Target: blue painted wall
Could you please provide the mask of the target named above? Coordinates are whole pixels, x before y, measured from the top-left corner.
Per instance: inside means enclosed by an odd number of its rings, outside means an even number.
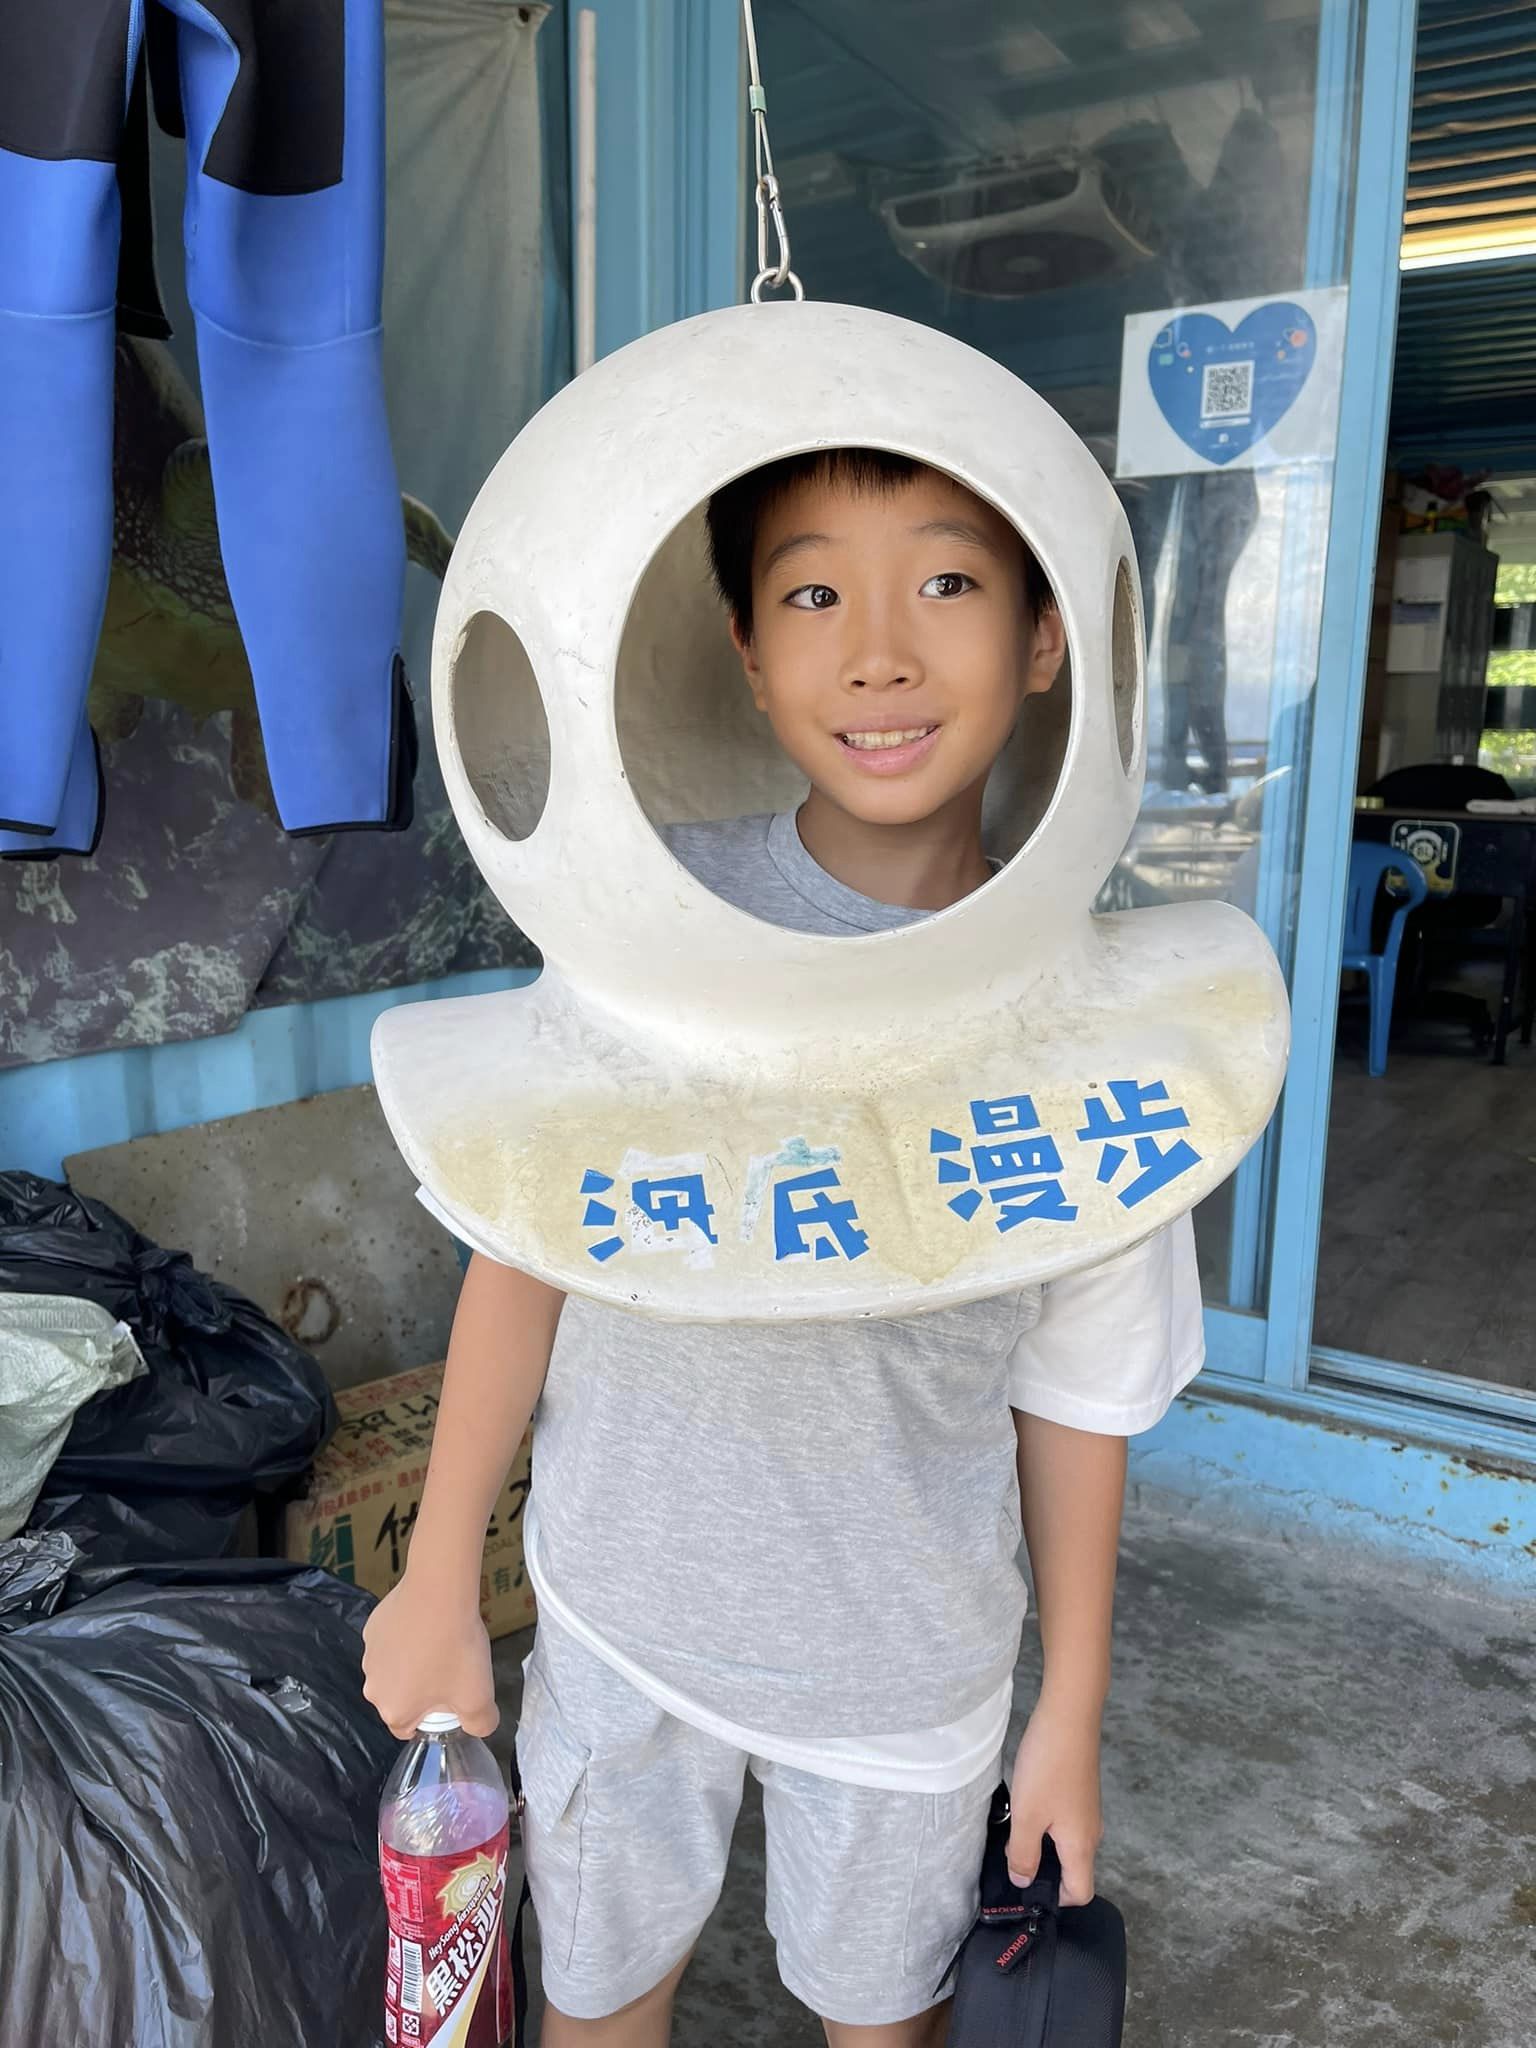
[[[83,1057],[0,1073],[0,1165],[61,1178],[63,1158],[75,1153],[360,1084],[370,1078],[368,1043],[373,1022],[386,1008],[416,999],[478,993],[531,980],[528,969],[461,975],[416,987],[254,1012],[230,1035]]]
[[[600,356],[659,326],[734,302],[741,294],[744,200],[739,0],[567,0],[570,63],[574,77],[577,13],[586,8],[596,15],[598,163],[596,350]]]
[[[1320,1419],[1316,1408],[1279,1397],[1206,1387],[1200,1381],[1157,1428],[1132,1444],[1131,1484],[1161,1505],[1171,1505],[1197,1522],[1295,1541],[1298,1536],[1341,1546],[1341,1568],[1393,1570],[1404,1564],[1503,1594],[1536,1590],[1536,1473],[1514,1456],[1454,1449],[1414,1432],[1412,1414],[1400,1403],[1396,1420]]]

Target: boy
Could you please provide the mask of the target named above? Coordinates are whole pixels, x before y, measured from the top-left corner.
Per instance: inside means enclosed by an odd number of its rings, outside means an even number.
[[[476,1255],[455,1318],[432,1462],[405,1577],[367,1627],[367,1695],[402,1738],[433,1708],[483,1734],[498,1718],[477,1599],[483,1531],[510,1458],[537,1405],[538,1453],[524,1536],[541,1616],[518,1735],[528,1866],[542,1936],[549,2048],[664,2048],[679,1978],[718,1895],[747,1767],[762,1782],[768,1845],[768,1919],[784,1984],[821,2018],[831,2048],[928,2048],[944,2039],[946,1971],[974,1917],[987,1812],[1001,1765],[1025,1595],[1016,1560],[1022,1515],[1043,1635],[1044,1681],[1012,1769],[1012,1868],[1027,1882],[1049,1831],[1062,1858],[1066,1904],[1090,1899],[1099,1826],[1099,1749],[1127,1436],[1155,1422],[1204,1356],[1189,1217],[1093,1272],[925,1317],[763,1327],[662,1324],[572,1297]],[[771,464],[717,493],[709,509],[714,564],[753,699],[811,786],[798,814],[674,829],[676,855],[722,897],[767,920],[829,935],[890,930],[959,901],[994,871],[981,842],[982,791],[1028,695],[1051,688],[1065,655],[1064,629],[1033,557],[1001,514],[934,469],[887,453],[841,449]]]

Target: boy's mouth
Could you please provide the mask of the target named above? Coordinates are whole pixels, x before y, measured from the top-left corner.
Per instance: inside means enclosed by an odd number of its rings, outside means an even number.
[[[925,724],[901,729],[853,731],[837,735],[843,744],[857,751],[873,751],[913,744],[927,737],[937,729],[935,725]]]
[[[874,728],[841,732],[836,735],[840,745],[867,772],[893,774],[912,766],[930,750],[939,730],[937,723],[919,723],[908,726],[885,729]]]

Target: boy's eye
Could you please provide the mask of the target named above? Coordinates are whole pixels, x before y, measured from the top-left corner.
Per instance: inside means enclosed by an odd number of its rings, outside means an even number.
[[[829,608],[838,602],[837,593],[828,586],[812,584],[800,587],[790,593],[784,601],[788,604],[800,609],[817,610]]]
[[[951,598],[963,594],[966,590],[976,587],[972,579],[961,572],[944,572],[930,578],[922,587],[920,595],[941,598]]]

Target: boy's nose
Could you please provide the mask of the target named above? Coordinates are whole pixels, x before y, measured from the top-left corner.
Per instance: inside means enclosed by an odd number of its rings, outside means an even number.
[[[914,653],[867,642],[862,647],[853,649],[845,665],[842,679],[847,687],[860,690],[885,690],[914,685],[922,680],[922,665]]]
[[[887,594],[850,597],[844,627],[842,681],[845,687],[862,691],[884,691],[909,687],[923,681],[923,666],[901,604]]]
[[[897,668],[879,664],[866,664],[847,679],[850,687],[857,689],[875,688],[879,689],[899,687],[910,683],[913,679],[911,675]]]

